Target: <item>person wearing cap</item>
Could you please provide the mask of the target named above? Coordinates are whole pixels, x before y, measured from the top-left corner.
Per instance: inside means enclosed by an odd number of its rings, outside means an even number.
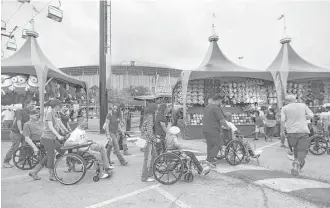
[[[41,143],[44,147],[46,151],[47,162],[47,166],[49,173],[49,180],[53,181],[57,181],[54,175],[54,170],[55,149],[60,155],[64,155],[65,151],[61,150],[62,145],[60,144],[58,140],[64,140],[64,135],[63,137],[60,133],[60,129],[63,128],[68,134],[69,132],[64,126],[62,123],[58,113],[61,108],[62,104],[61,100],[55,99],[50,101],[49,106],[50,104],[50,108],[46,111],[44,120],[45,122],[41,137]]]
[[[30,117],[29,118],[30,112],[30,111],[34,109],[36,104],[35,100],[30,99],[26,99],[24,103],[24,107],[25,108],[16,110],[15,117],[12,128],[11,129],[10,138],[12,142],[12,144],[5,157],[3,163],[3,167],[6,168],[12,168],[13,166],[9,163],[15,151],[17,150],[24,139],[23,132],[23,127],[25,123],[29,121]]]
[[[40,111],[38,110],[33,110],[31,111],[30,112],[30,120],[24,124],[23,129],[23,134],[25,138],[25,142],[33,148],[34,154],[37,154],[39,151],[34,142],[36,142],[40,141],[43,129],[43,123],[39,121],[40,117]],[[47,162],[47,157],[43,157],[39,162],[33,170],[29,172],[29,176],[31,176],[34,180],[38,180],[42,179],[38,176],[38,174],[43,167]]]
[[[154,181],[153,176],[152,165],[154,162],[157,156],[156,148],[155,147],[155,143],[159,143],[160,141],[156,136],[154,133],[154,119],[157,108],[157,104],[151,103],[150,103],[146,109],[145,114],[146,119],[143,124],[141,128],[142,130],[142,135],[146,141],[146,143],[144,149],[144,158],[142,170],[141,180],[144,182],[152,182]]]
[[[173,126],[169,128],[168,133],[166,137],[166,149],[169,150],[179,150],[183,149],[183,146],[179,143],[177,135],[180,133],[180,128],[176,127],[177,126]],[[206,165],[206,166],[203,167],[198,160],[193,152],[185,150],[183,152],[189,157],[190,157],[192,161],[196,167],[199,175],[207,175],[210,171],[210,167]]]
[[[290,145],[293,149],[294,155],[294,161],[292,165],[291,174],[295,176],[299,176],[299,171],[304,167],[305,163],[305,158],[308,153],[310,145],[309,133],[310,133],[306,119],[310,119],[314,116],[313,112],[309,109],[307,105],[303,103],[297,103],[295,95],[290,94],[285,98],[288,104],[282,108],[281,113],[281,118],[285,125],[286,130]]]
[[[79,151],[86,151],[93,155],[95,155],[100,164],[102,164],[104,172],[103,172],[101,168],[101,173],[102,173],[100,177],[102,179],[109,178],[112,174],[111,168],[112,169],[113,169],[108,160],[106,149],[103,145],[96,143],[95,141],[89,140],[87,134],[85,130],[87,127],[87,119],[84,117],[78,117],[78,125],[76,129],[72,132],[70,136],[65,143],[64,146],[81,145],[87,144],[87,143],[91,141],[92,143],[89,147],[81,148],[80,147]]]

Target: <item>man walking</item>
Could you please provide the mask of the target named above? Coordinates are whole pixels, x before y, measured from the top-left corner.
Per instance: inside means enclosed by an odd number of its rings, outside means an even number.
[[[282,108],[281,115],[282,122],[284,122],[286,128],[287,134],[289,141],[289,143],[293,149],[294,155],[294,161],[292,165],[293,166],[291,172],[292,175],[297,176],[299,175],[299,171],[302,169],[305,164],[305,159],[309,149],[310,145],[310,140],[309,135],[310,131],[306,119],[310,119],[314,116],[312,111],[303,103],[296,103],[296,97],[293,95],[288,95],[286,98],[288,104]]]
[[[215,95],[212,99],[212,102],[207,105],[204,109],[203,128],[203,134],[207,144],[207,157],[206,161],[211,167],[215,167],[215,159],[218,154],[220,150],[224,144],[222,136],[222,128],[223,126],[227,128],[226,120],[225,119],[224,114],[221,107],[220,108],[221,102],[221,98],[219,95]]]
[[[30,99],[27,99],[24,103],[24,108],[22,109],[17,110],[15,115],[16,117],[13,123],[12,130],[11,128],[10,138],[12,141],[12,145],[8,151],[3,162],[3,167],[8,168],[12,168],[13,166],[9,163],[15,151],[18,149],[24,138],[23,133],[23,128],[24,124],[30,120],[30,112],[35,106],[36,102]]]
[[[109,141],[110,145],[107,146],[107,156],[111,162],[110,157],[112,146],[114,149],[114,154],[116,155],[122,166],[126,166],[128,163],[123,157],[121,153],[120,154],[119,143],[119,129],[120,117],[120,113],[118,110],[118,106],[114,106],[112,112],[107,115],[106,120],[105,129],[106,127],[106,134]]]

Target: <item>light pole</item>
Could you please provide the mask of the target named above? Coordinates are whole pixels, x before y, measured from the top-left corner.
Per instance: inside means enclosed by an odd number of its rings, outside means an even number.
[[[106,85],[106,56],[105,58],[106,50],[106,26],[107,28],[106,21],[106,2],[105,0],[101,0],[100,2],[99,15],[100,20],[99,31],[99,66],[99,93],[100,115],[100,133],[104,133],[103,125],[105,121],[108,109],[108,103]]]

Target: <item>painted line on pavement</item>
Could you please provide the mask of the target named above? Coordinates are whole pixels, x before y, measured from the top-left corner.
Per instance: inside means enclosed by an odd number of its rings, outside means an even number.
[[[180,200],[164,190],[159,187],[156,187],[155,190],[161,194],[169,200],[177,205],[178,207],[183,208],[190,208],[190,206],[189,206]]]
[[[289,192],[298,190],[302,189],[313,188],[330,188],[330,184],[328,184],[317,181],[307,179],[293,178],[271,178],[269,179],[259,180],[254,182],[255,184],[262,185],[278,190],[282,192]]]
[[[260,150],[264,149],[268,147],[270,147],[277,144],[281,142],[282,141],[277,141],[279,142],[275,142],[271,144],[264,146],[261,147],[256,149],[257,151]]]
[[[121,196],[108,200],[98,203],[97,204],[86,207],[87,208],[97,208],[114,203],[121,200],[137,195],[144,192],[158,188],[161,185],[159,184],[155,185],[149,186],[148,187],[131,192],[132,193],[125,194]]]

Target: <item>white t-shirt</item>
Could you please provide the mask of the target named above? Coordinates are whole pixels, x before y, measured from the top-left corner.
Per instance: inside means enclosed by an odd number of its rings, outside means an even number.
[[[231,122],[226,121],[227,124],[232,131],[233,133],[238,130],[236,126]]]
[[[86,143],[88,139],[86,131],[78,128],[76,128],[71,134],[67,141],[65,142],[64,146],[70,146],[74,144],[79,144]],[[88,147],[84,148],[80,148],[79,150],[88,149]]]
[[[13,111],[8,110],[4,110],[1,115],[3,116],[3,120],[5,121],[6,120],[14,120],[15,114]]]

